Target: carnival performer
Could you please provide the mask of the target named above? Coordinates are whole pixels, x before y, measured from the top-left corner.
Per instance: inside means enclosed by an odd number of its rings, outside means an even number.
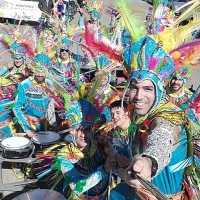
[[[57,56],[51,60],[53,60],[53,63],[51,67],[50,66],[50,71],[51,71],[54,77],[71,95],[73,93],[78,90],[77,89],[79,82],[78,76],[77,63],[71,58],[71,54],[72,54],[71,50],[73,43],[68,37],[66,37],[62,39],[60,43],[60,47],[57,51]]]
[[[189,99],[190,99],[193,93],[185,86],[186,80],[186,78],[185,78],[179,74],[176,74],[176,75],[172,77],[169,83],[166,87],[166,96],[168,100],[178,106],[179,106],[184,103]]]
[[[0,71],[0,76],[3,77],[11,77],[11,78],[16,74],[22,74],[24,77],[24,79],[28,77],[29,73],[29,70],[25,62],[25,48],[17,43],[15,42],[13,42],[10,46],[11,49],[10,49],[12,56],[13,62],[9,63],[8,64],[8,65],[3,67]]]
[[[30,137],[34,136],[36,132],[45,130],[44,125],[48,121],[52,127],[56,125],[54,101],[49,93],[48,89],[51,85],[51,83],[48,83],[46,75],[46,70],[43,64],[35,67],[34,76],[28,78],[21,82],[18,86],[17,92],[17,96],[15,102],[14,113],[18,120],[25,133]],[[44,61],[44,56],[37,55],[38,59]],[[46,62],[50,62],[50,60]]]
[[[174,172],[170,169],[174,164],[178,165],[187,158],[187,138],[186,131],[184,127],[184,119],[183,114],[180,109],[173,104],[161,99],[163,91],[163,80],[174,71],[174,63],[164,51],[162,48],[157,48],[157,43],[149,37],[143,37],[129,48],[125,50],[123,55],[127,66],[131,65],[133,59],[137,59],[137,62],[133,66],[135,70],[129,75],[130,101],[134,108],[133,119],[133,123],[135,124],[134,131],[131,135],[129,140],[129,144],[133,151],[133,157],[130,166],[127,162],[127,166],[129,165],[125,179],[128,185],[124,183],[117,186],[111,193],[111,199],[128,199],[128,196],[134,199],[144,199],[144,197],[153,198],[153,195],[148,190],[144,189],[140,183],[134,175],[137,174],[146,180],[149,180],[165,194],[170,198],[175,199],[188,199],[182,185],[184,176],[184,167]],[[132,49],[132,59],[129,60],[128,53]],[[162,66],[156,74],[154,73],[161,64]],[[128,186],[129,185],[136,189],[131,191]],[[157,65],[153,61],[154,59],[158,59]],[[144,57],[137,56],[143,52]],[[143,60],[146,56],[148,59]],[[166,148],[162,149],[164,145]]]
[[[3,135],[1,139],[13,136],[13,134],[20,130],[17,129],[19,128],[16,124],[16,120],[14,119],[14,115],[12,110],[16,93],[16,89],[18,84],[28,77],[30,71],[26,65],[25,60],[25,50],[26,50],[23,46],[24,44],[27,48],[28,46],[25,37],[24,38],[24,42],[20,41],[20,44],[15,41],[14,40],[15,37],[20,38],[21,34],[17,32],[16,31],[14,36],[14,33],[10,35],[6,33],[1,35],[0,41],[4,46],[7,50],[5,52],[9,51],[13,60],[13,62],[12,63],[8,63],[8,65],[3,67],[0,71],[0,77],[1,81],[0,86],[0,91],[1,95],[0,102],[0,108],[1,112],[0,121],[0,130]],[[32,55],[33,54],[29,51],[30,55]]]
[[[87,6],[88,9],[86,10],[85,11],[89,14],[90,18],[88,21],[91,27],[97,31],[99,36],[101,36],[102,33],[100,20],[101,18],[103,6],[103,2],[102,0],[99,0],[95,1],[88,1],[86,2]],[[79,10],[80,16],[78,23],[79,27],[80,27],[84,28],[85,20],[84,22],[85,16],[84,17],[82,9],[84,10],[84,7]]]
[[[130,73],[129,78],[129,93],[130,101],[133,106],[134,112],[133,120],[134,130],[130,136],[129,145],[132,150],[133,158],[131,164],[127,163],[127,173],[125,178],[126,182],[118,185],[111,193],[111,199],[145,199],[149,198],[154,199],[160,195],[155,197],[149,190],[153,192],[152,187],[148,188],[150,190],[144,189],[136,177],[141,176],[144,180],[150,181],[169,198],[176,199],[191,199],[195,197],[198,199],[198,195],[191,192],[190,186],[185,188],[189,189],[190,197],[187,196],[184,190],[185,185],[184,176],[184,171],[188,169],[190,156],[188,152],[194,151],[192,143],[192,135],[198,135],[198,130],[195,134],[191,133],[196,130],[192,127],[200,127],[188,122],[187,115],[184,115],[182,110],[175,105],[167,101],[162,99],[164,87],[163,82],[171,76],[175,71],[174,57],[172,55],[173,52],[180,50],[179,44],[184,44],[185,37],[180,37],[180,43],[177,44],[175,36],[177,37],[183,30],[187,30],[188,27],[182,27],[178,30],[173,28],[173,26],[154,36],[158,42],[155,42],[152,38],[145,36],[144,28],[138,25],[142,23],[138,20],[131,18],[131,13],[129,7],[131,3],[118,1],[117,4],[127,26],[129,32],[134,43],[123,51],[123,58],[126,71]],[[173,25],[179,24],[187,15],[186,13],[181,19],[177,20]],[[199,42],[196,41],[185,46],[185,50]],[[198,22],[200,18],[196,18],[189,26],[195,27],[194,23]],[[199,2],[194,2],[193,8],[199,6]],[[196,177],[192,172],[190,166],[190,176]],[[170,52],[170,57],[161,47]],[[118,53],[113,47],[113,54],[116,55]],[[126,163],[125,159],[121,158],[122,163]],[[183,52],[178,52],[181,58]],[[112,52],[106,49],[105,53]],[[93,43],[97,44],[97,41],[92,41]],[[116,156],[116,161],[118,164],[118,159]],[[186,35],[190,38],[192,35]],[[187,152],[187,146],[190,151]],[[165,199],[161,197],[157,199]],[[132,74],[131,67],[133,68]],[[198,63],[197,59],[195,63]]]
[[[39,180],[45,175],[53,171],[54,175],[56,169],[61,170],[65,180],[65,182],[62,186],[62,192],[67,193],[67,199],[77,200],[82,199],[97,199],[102,200],[106,199],[108,193],[108,189],[110,176],[110,171],[112,167],[115,168],[112,164],[114,158],[108,156],[108,149],[105,147],[99,146],[97,141],[93,139],[94,137],[94,125],[97,125],[98,122],[100,126],[105,122],[105,116],[103,117],[93,105],[89,102],[83,99],[79,99],[78,102],[71,106],[67,114],[67,121],[70,126],[70,132],[64,139],[66,143],[64,147],[60,150],[58,152],[54,158],[55,163],[51,167],[49,170],[44,170],[44,172],[38,175]],[[54,177],[54,181],[57,182],[57,185],[60,185],[59,181]],[[70,187],[70,192],[69,188],[65,188],[68,186]],[[53,184],[54,188],[57,187]],[[47,180],[47,177],[44,178]]]
[[[88,99],[93,99],[93,104],[97,107],[100,112],[106,116],[107,121],[110,121],[111,119],[111,115],[109,107],[111,100],[114,101],[114,100],[119,98],[119,94],[116,90],[116,93],[114,89],[110,84],[112,77],[111,73],[109,72],[104,71],[103,68],[107,66],[112,64],[112,63],[109,59],[102,55],[98,57],[97,57],[95,61],[97,67],[97,71],[99,71],[99,73],[97,72],[94,78],[90,84],[88,84]]]

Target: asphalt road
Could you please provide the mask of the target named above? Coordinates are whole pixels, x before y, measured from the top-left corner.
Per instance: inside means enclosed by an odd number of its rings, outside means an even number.
[[[3,168],[3,173],[2,171],[3,177],[3,182],[6,183],[12,183],[16,181],[21,181],[20,179],[16,179],[11,169],[10,168],[9,163],[4,163]],[[0,199],[5,200],[10,200],[21,193],[25,192],[24,191],[14,192],[12,187],[10,187],[9,186],[8,191],[1,191],[1,187],[0,190]],[[199,83],[200,68],[197,68],[193,73],[190,79],[189,78],[185,86],[190,87],[193,83],[194,87],[192,88],[196,89],[198,87]],[[6,64],[11,61],[11,60],[8,54],[4,54],[0,56],[0,68]],[[134,4],[140,8],[142,8],[147,11],[149,6],[150,5],[145,2],[140,0],[134,0]],[[110,22],[110,18],[109,16],[104,14],[102,17],[102,24],[106,25],[108,26]],[[74,20],[72,21],[76,23],[79,16],[79,14],[76,14]],[[112,5],[111,1],[110,0],[106,0],[105,5]],[[141,13],[141,16],[144,20],[145,16],[145,13]],[[3,31],[2,26],[0,26],[0,33]],[[0,49],[0,54],[2,53],[3,49]],[[23,25],[19,28],[23,29]]]

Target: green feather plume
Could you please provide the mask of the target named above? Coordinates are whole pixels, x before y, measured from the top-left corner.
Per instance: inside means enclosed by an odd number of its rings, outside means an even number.
[[[129,0],[114,0],[114,4],[118,9],[124,22],[126,27],[130,34],[132,38],[132,41],[136,41],[138,40],[146,34],[146,30],[145,29],[143,25],[142,27],[143,21],[140,17],[136,12],[133,13],[134,8],[129,5],[134,5],[132,4],[134,3]]]
[[[13,39],[11,38],[12,37],[6,34],[5,34],[1,36],[3,37],[2,38],[10,45],[13,43]]]
[[[39,37],[36,48],[37,50],[37,54],[43,53],[44,51],[44,37],[42,36],[40,37]]]
[[[160,5],[160,0],[153,0],[153,7],[154,13],[158,7],[159,3]]]

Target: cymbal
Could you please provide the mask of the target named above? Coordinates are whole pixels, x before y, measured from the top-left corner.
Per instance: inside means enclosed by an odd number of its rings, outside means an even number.
[[[60,193],[53,190],[45,189],[34,189],[36,190],[32,190],[28,192],[22,194],[12,199],[13,200],[66,200],[66,198],[61,194]]]

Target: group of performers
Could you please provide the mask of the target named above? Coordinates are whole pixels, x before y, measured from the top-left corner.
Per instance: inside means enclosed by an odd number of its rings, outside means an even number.
[[[68,199],[76,200],[83,199],[115,200],[142,199],[159,199],[187,200],[200,198],[200,188],[199,184],[200,172],[199,135],[200,131],[199,116],[199,89],[192,92],[185,87],[185,83],[199,63],[200,41],[192,36],[199,30],[200,18],[198,12],[200,1],[191,1],[186,11],[177,17],[167,6],[167,0],[155,1],[154,7],[149,10],[145,23],[138,16],[139,11],[132,3],[127,0],[122,1],[114,0],[114,5],[107,10],[115,19],[115,26],[109,30],[101,25],[100,20],[103,10],[103,1],[86,1],[87,9],[81,8],[78,27],[69,26],[57,20],[48,28],[39,26],[36,40],[31,27],[27,27],[22,31],[16,27],[1,25],[4,31],[1,35],[0,42],[6,53],[11,53],[12,62],[1,68],[0,73],[1,87],[0,105],[1,113],[0,120],[1,141],[21,133],[25,133],[26,137],[33,141],[46,131],[61,132],[68,130],[64,138],[51,144],[42,152],[36,151],[34,155],[43,161],[42,164],[32,163],[28,165],[31,169],[27,175],[27,170],[16,171],[17,166],[12,163],[15,174],[19,179],[25,176],[38,178],[38,187],[52,189],[61,193]],[[123,70],[123,74],[127,77],[123,92],[111,84],[113,75],[120,66]],[[81,67],[91,63],[95,64],[95,71],[94,78],[89,79],[86,73],[81,72]],[[180,26],[181,22],[188,19],[188,24]],[[89,14],[90,19],[86,20],[85,14]],[[76,45],[77,49],[76,54],[72,48]]]

